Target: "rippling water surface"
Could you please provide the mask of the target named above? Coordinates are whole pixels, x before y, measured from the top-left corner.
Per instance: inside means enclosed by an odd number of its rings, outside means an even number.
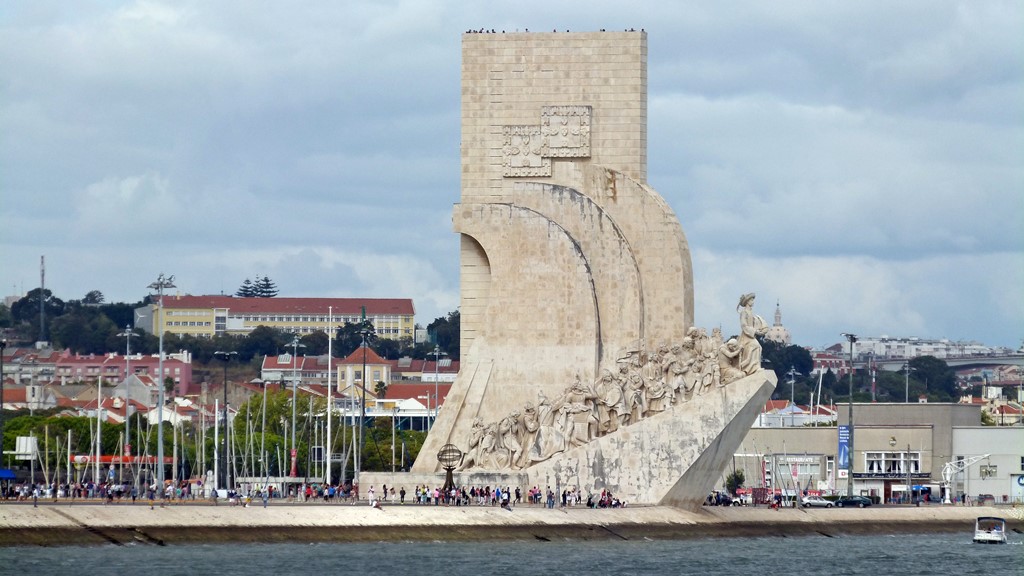
[[[540,574],[562,576],[582,575],[697,574],[702,576],[752,574],[767,576],[788,575],[990,575],[1007,576],[1024,575],[1024,548],[1020,534],[1011,534],[1008,546],[971,544],[971,533],[957,534],[852,536],[844,537],[730,538],[669,541],[591,541],[541,542],[527,541],[456,543],[385,542],[374,544],[238,544],[150,546],[146,545],[0,549],[0,575],[136,575],[151,576],[202,575],[288,576],[293,575],[323,576],[341,574],[371,575],[460,576]]]

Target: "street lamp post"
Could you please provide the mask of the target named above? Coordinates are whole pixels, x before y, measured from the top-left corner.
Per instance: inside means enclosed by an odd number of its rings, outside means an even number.
[[[439,359],[440,355],[448,355],[441,351],[438,345],[435,345],[433,352],[435,356],[435,391],[434,395],[435,403],[433,420],[431,420],[431,428],[437,417],[439,406]]]
[[[358,486],[359,475],[361,468],[361,459],[365,441],[364,432],[366,412],[366,387],[367,379],[366,375],[367,345],[368,338],[372,335],[372,331],[368,328],[364,327],[359,332],[362,338],[362,349],[361,396],[359,435],[359,443],[355,471],[355,481]]]
[[[868,356],[868,363],[871,379],[871,401],[872,403],[876,402],[876,374],[874,358],[874,353],[869,351]]]
[[[131,338],[138,336],[127,324],[123,332],[116,334],[117,337],[126,337],[125,378],[126,380],[130,375],[130,346]]]
[[[914,501],[912,484],[911,467],[911,460],[910,443],[908,442],[907,446],[906,459],[906,463],[907,471],[906,475],[907,479],[907,485],[908,503],[913,504]]]
[[[905,371],[905,403],[909,403],[909,375],[911,371],[915,371],[916,369],[911,367],[908,360],[903,367]]]
[[[849,342],[850,346],[849,387],[848,415],[849,435],[848,448],[849,458],[848,462],[849,468],[847,482],[847,495],[852,497],[854,483],[853,479],[854,461],[854,441],[853,398],[854,358],[854,345],[858,339],[856,335],[848,333],[841,333]]]
[[[392,474],[396,473],[395,472],[395,466],[396,444],[396,419],[399,409],[396,404],[392,409]]]
[[[228,450],[229,446],[228,439],[228,383],[227,376],[228,364],[233,356],[238,354],[234,351],[215,351],[214,356],[223,362],[223,374],[224,402],[223,409],[224,431],[222,454],[221,459],[223,463],[223,484],[218,488],[228,490],[230,483],[230,469],[228,465]]]
[[[332,392],[333,355],[332,344],[334,338],[333,315],[333,307],[329,305],[328,326],[327,383],[327,409],[326,434],[325,441],[326,449],[325,484],[330,487],[332,478],[331,470],[332,462],[331,452],[332,448],[332,417],[334,406]]]
[[[296,435],[296,421],[297,387],[298,383],[297,372],[297,351],[298,347],[305,347],[305,345],[300,343],[298,334],[295,334],[291,343],[293,348],[292,363],[292,386],[293,390],[292,405],[291,440],[291,465],[290,476],[297,477],[297,458]]]
[[[100,476],[102,449],[101,443],[102,423],[102,399],[103,401],[102,392],[103,375],[100,373],[97,383],[97,410],[96,415],[97,419],[96,423],[95,460],[95,465],[94,478],[97,485],[100,483]]]
[[[117,335],[119,337],[126,337],[125,375],[125,381],[130,375],[130,346],[131,338],[137,336],[128,324],[126,325],[125,330]],[[130,405],[127,401],[125,404],[125,425],[124,448],[123,454],[126,458],[130,456],[131,441],[130,438],[130,426],[129,411]],[[121,469],[123,472],[124,466],[122,463]]]
[[[158,348],[159,355],[158,366],[158,411],[157,444],[157,479],[158,489],[162,492],[164,488],[164,453],[163,430],[164,389],[163,352],[164,326],[163,319],[163,295],[165,289],[175,288],[173,275],[166,277],[161,273],[156,281],[150,284],[147,288],[158,291],[158,318],[157,325],[159,341]]]
[[[7,346],[7,339],[0,339],[0,455],[3,455],[3,421],[4,405],[3,394],[4,390],[3,357],[4,352]]]
[[[791,366],[790,370],[786,373],[788,377],[788,382],[791,386],[791,402],[790,406],[791,422],[791,427],[795,427],[795,377],[800,374],[795,369],[795,367]]]
[[[891,436],[889,440],[889,445],[894,454],[897,441],[895,436]],[[887,461],[891,460],[893,457],[889,454],[886,458]],[[893,496],[892,500],[895,504],[895,496]]]

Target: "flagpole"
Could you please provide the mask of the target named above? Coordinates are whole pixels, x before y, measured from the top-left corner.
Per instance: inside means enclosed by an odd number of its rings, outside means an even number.
[[[331,485],[331,441],[332,425],[333,401],[332,394],[333,350],[332,346],[333,334],[333,307],[329,305],[328,330],[328,347],[327,364],[328,368],[327,389],[327,416],[326,437],[325,441],[326,449],[326,462],[325,485]]]

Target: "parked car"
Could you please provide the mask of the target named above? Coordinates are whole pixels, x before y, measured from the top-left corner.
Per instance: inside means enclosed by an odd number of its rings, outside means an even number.
[[[840,507],[858,507],[863,508],[871,505],[872,503],[871,499],[863,496],[858,496],[845,496],[839,499],[835,502],[835,506]]]
[[[802,498],[801,505],[805,507],[821,507],[830,508],[834,506],[833,502],[825,499],[819,496],[809,495]]]
[[[739,503],[735,503],[732,497],[727,493],[723,491],[719,491],[715,490],[705,499],[704,505],[709,506],[724,506],[739,505]]]

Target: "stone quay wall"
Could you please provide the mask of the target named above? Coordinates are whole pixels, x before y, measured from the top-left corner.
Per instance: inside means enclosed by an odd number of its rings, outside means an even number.
[[[450,541],[576,539],[580,540],[657,538],[736,537],[776,535],[823,536],[850,534],[962,532],[966,543],[972,537],[974,518],[984,515],[1003,516],[1018,535],[1024,526],[1024,508],[937,506],[907,507],[881,506],[862,509],[771,509],[746,507],[704,508],[694,512],[661,506],[609,509],[517,507],[510,511],[488,506],[454,506],[386,505],[379,510],[363,504],[294,504],[272,503],[268,508],[255,501],[249,506],[192,504],[150,508],[148,504],[116,505],[49,503],[0,504],[0,546],[43,545],[48,546],[75,545],[139,544],[168,545],[197,542],[363,542],[416,540],[425,541]]]

